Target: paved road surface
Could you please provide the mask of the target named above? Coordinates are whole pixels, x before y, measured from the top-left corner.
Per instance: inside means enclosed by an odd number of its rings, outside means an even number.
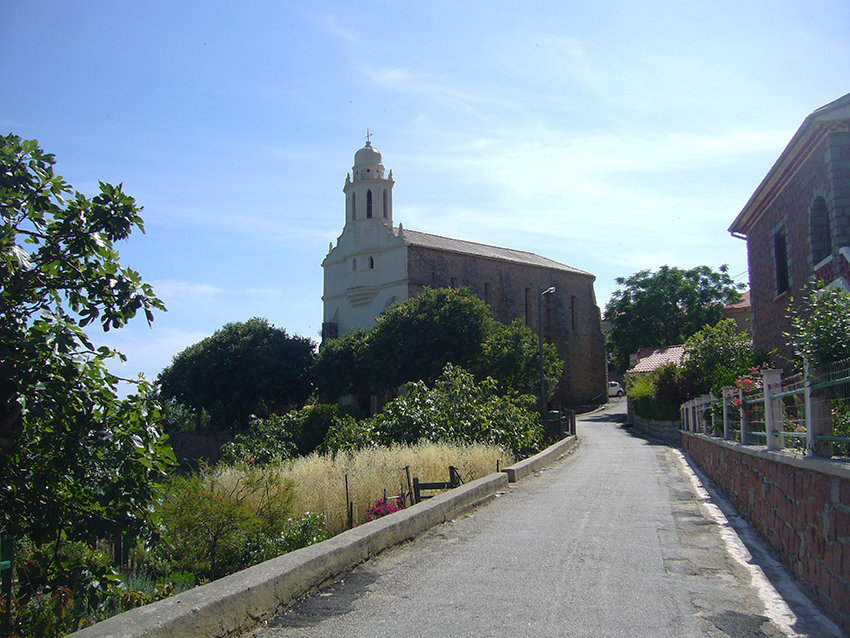
[[[842,636],[768,561],[763,569],[748,564],[746,551],[678,450],[637,437],[619,423],[623,402],[578,423],[580,444],[575,452],[535,477],[529,477],[486,506],[432,530],[416,540],[387,551],[277,617],[254,635],[258,638],[335,637],[436,637],[463,636],[546,637],[551,636],[592,637],[626,636],[632,638]],[[763,577],[763,571],[779,581],[790,608]]]

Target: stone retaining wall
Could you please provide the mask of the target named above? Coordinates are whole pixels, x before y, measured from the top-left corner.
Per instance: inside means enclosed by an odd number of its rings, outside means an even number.
[[[649,436],[666,441],[674,442],[678,442],[680,425],[680,421],[658,421],[644,418],[634,413],[632,420],[634,427],[638,429]]]
[[[767,451],[764,447],[749,446],[682,431],[681,440],[684,449],[732,502],[740,514],[747,519],[770,544],[798,578],[812,587],[819,602],[844,631],[850,632],[850,463],[810,458],[783,452]]]

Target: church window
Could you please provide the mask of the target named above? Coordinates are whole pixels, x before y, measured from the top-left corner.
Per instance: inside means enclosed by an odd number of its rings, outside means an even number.
[[[574,294],[571,298],[571,327],[572,331],[577,331],[577,298]]]
[[[530,327],[531,323],[531,308],[530,301],[531,297],[529,288],[525,288],[524,295],[524,307],[525,325]]]
[[[356,213],[356,194],[352,192],[351,201],[351,217],[353,221],[357,218]]]
[[[352,271],[357,271],[357,261],[355,257],[352,261]]]
[[[388,201],[387,191],[388,190],[384,189],[382,195],[383,213],[383,217],[386,218],[388,217],[388,209],[387,205]]]
[[[370,269],[374,269],[374,257],[370,256],[369,259],[369,267]]]
[[[814,266],[832,254],[832,242],[829,213],[825,199],[819,196],[815,201],[810,212],[809,227],[809,239],[812,258],[812,265]]]
[[[774,255],[775,275],[776,291],[777,297],[789,290],[790,284],[789,267],[787,249],[787,239],[784,230],[780,230],[774,234]]]
[[[366,196],[366,206],[367,210],[366,214],[366,218],[372,218],[372,211],[373,213],[372,204],[372,191],[368,189]]]

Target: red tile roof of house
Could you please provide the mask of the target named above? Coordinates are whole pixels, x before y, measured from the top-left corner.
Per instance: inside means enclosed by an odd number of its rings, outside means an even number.
[[[655,348],[640,348],[637,354],[637,362],[634,367],[628,370],[629,373],[647,373],[652,371],[663,365],[673,363],[680,364],[684,354],[684,347],[680,345]]]

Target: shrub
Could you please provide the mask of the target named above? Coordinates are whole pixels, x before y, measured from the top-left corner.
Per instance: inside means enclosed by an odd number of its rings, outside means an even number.
[[[660,367],[651,373],[639,375],[633,375],[627,378],[627,386],[626,390],[636,414],[645,418],[656,420],[678,420],[681,403],[686,400],[682,383],[681,370],[676,364],[670,364]]]
[[[281,416],[273,415],[266,419],[252,417],[248,432],[237,435],[233,441],[223,447],[223,462],[232,464],[244,461],[261,465],[285,460],[292,457],[308,455],[320,448],[325,450],[324,443],[330,431],[338,432],[338,424],[348,424],[359,411],[351,407],[322,404],[314,404],[299,410],[289,412]]]
[[[404,494],[399,494],[398,497],[389,499],[384,497],[377,499],[373,505],[366,509],[366,513],[367,521],[372,521],[396,512],[406,507]]]
[[[410,444],[420,440],[461,444],[484,443],[508,448],[515,454],[536,450],[542,442],[542,429],[537,420],[537,415],[527,409],[534,400],[530,395],[514,398],[500,396],[495,380],[489,378],[477,384],[472,375],[461,368],[447,364],[443,373],[429,390],[423,381],[406,385],[406,394],[397,398],[385,407],[383,412],[371,418],[365,428],[370,431],[376,442],[384,446],[400,443]]]
[[[161,570],[166,566],[173,570],[188,570],[203,578],[212,580],[266,559],[286,527],[291,511],[291,488],[277,472],[244,465],[234,468],[205,468],[201,473],[188,477],[175,477],[160,509],[169,543],[160,543],[156,548],[155,556]]]
[[[792,332],[788,335],[797,355],[807,359],[815,367],[820,368],[850,357],[850,295],[837,288],[822,286],[816,290],[810,291],[804,301],[800,310],[791,313]]]
[[[38,545],[26,538],[19,544],[16,559],[16,573],[18,588],[11,609],[13,635],[50,637],[61,636],[105,618],[111,602],[117,600],[121,594],[119,587],[121,579],[110,563],[109,557],[101,551],[91,548],[84,542],[68,540],[63,533],[54,542]]]

